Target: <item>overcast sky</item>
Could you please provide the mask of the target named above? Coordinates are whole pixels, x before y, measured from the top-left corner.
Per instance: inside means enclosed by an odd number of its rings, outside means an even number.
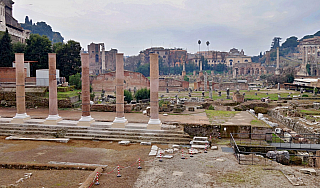
[[[244,50],[247,55],[257,55],[261,51],[269,50],[273,37],[277,36],[281,37],[283,42],[289,37],[294,35],[300,38],[307,34],[313,34],[320,29],[320,0],[111,0],[14,0],[13,15],[20,22],[24,22],[26,14],[35,22],[44,21],[56,31],[60,32],[66,41],[71,39],[80,42],[82,47],[86,50],[88,44],[104,42],[107,50],[115,48],[127,55],[137,55],[141,50],[154,46],[162,46],[166,48],[178,47],[186,49],[192,53],[197,52],[199,48],[197,42],[200,38],[202,42],[200,50],[207,50],[206,41],[210,42],[210,50],[228,51],[233,47]]]

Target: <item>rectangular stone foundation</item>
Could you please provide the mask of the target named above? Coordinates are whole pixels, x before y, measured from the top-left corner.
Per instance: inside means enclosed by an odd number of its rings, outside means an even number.
[[[11,121],[11,123],[21,124],[25,122],[24,121],[32,119],[30,118],[32,117],[28,117],[24,118],[13,118]]]
[[[59,122],[63,120],[61,117],[60,119],[54,120],[45,120],[44,123],[46,125],[57,125],[58,123]]]
[[[162,123],[158,124],[148,124],[147,129],[152,130],[161,130],[161,127]]]
[[[128,123],[129,122],[119,123],[118,122],[116,123],[113,122],[112,124],[112,128],[125,128],[125,127]]]
[[[90,127],[93,122],[94,124],[95,120],[90,120],[92,121],[79,121],[77,124],[77,126],[86,126]]]

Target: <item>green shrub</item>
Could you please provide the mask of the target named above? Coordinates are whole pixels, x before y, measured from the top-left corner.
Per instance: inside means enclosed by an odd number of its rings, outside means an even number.
[[[136,94],[135,92],[135,97],[137,101],[144,99],[150,99],[150,89],[144,88],[143,89],[137,90]]]
[[[308,95],[307,94],[303,94],[302,97],[308,97]]]
[[[215,110],[214,106],[210,105],[208,108],[208,110]]]
[[[130,91],[126,90],[124,90],[124,96],[125,96],[124,100],[128,102],[126,103],[130,103],[133,98],[132,93]]]
[[[81,77],[80,73],[77,73],[74,75],[69,76],[69,83],[70,85],[74,85],[76,89],[81,89]]]
[[[267,114],[268,110],[266,108],[262,107],[255,107],[254,109],[256,114],[260,113],[265,114]]]

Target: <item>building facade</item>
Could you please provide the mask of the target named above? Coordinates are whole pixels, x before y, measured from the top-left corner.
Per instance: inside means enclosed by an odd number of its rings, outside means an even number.
[[[306,39],[299,41],[298,49],[299,51],[298,55],[298,59],[302,59],[303,63],[301,65],[300,74],[303,75],[307,75],[306,68],[305,68],[307,64],[310,64],[310,76],[320,76],[320,67],[318,64],[320,60],[320,38],[319,36],[315,36],[312,38]]]
[[[11,36],[12,41],[14,42],[18,42],[25,43],[26,39],[29,39],[30,35],[30,31],[28,30],[24,30],[21,26],[16,19],[13,18],[13,16],[12,11],[14,2],[11,0],[0,0],[0,31],[6,31],[7,28],[8,30],[8,31]]]
[[[252,61],[250,56],[247,56],[245,55],[243,50],[239,51],[239,50],[235,48],[231,48],[226,58],[226,64],[228,67],[232,67],[237,64],[244,63],[251,63]]]
[[[109,51],[105,51],[104,44],[105,43],[92,43],[88,45],[89,61],[89,71],[90,75],[97,75],[102,74],[109,71],[115,71],[116,67],[116,55],[119,51],[116,49],[112,49]]]

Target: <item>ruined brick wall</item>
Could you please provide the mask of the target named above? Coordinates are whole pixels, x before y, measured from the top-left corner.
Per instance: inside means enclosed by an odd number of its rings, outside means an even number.
[[[108,72],[110,73],[101,74],[96,77],[93,78],[91,82],[93,90],[94,91],[96,92],[104,90],[108,92],[113,92],[115,91],[116,83],[115,76],[116,72]],[[134,91],[134,87],[136,87],[136,89],[149,88],[150,86],[150,81],[140,73],[129,71],[124,71],[124,89]]]
[[[189,88],[189,82],[180,80],[178,80],[171,78],[160,78],[159,81],[159,91],[166,91],[167,87],[169,90],[170,91],[176,91],[180,90],[181,91],[183,89]]]
[[[204,87],[205,83],[202,79],[202,81],[196,82],[194,84],[194,89],[200,90],[199,89],[202,91],[204,91]],[[207,91],[208,91],[210,86],[209,81],[207,81]]]
[[[16,71],[15,67],[0,67],[0,82],[16,82]],[[28,69],[24,68],[25,75],[27,75],[27,70]]]
[[[239,103],[245,102],[244,101],[244,96],[240,94],[233,94],[233,101]]]
[[[246,83],[233,83],[229,82],[231,83],[224,83],[214,84],[213,88],[216,90],[216,89],[219,90],[226,90],[228,88],[231,90],[236,90],[238,89],[243,90],[247,90],[248,88],[248,84]]]

